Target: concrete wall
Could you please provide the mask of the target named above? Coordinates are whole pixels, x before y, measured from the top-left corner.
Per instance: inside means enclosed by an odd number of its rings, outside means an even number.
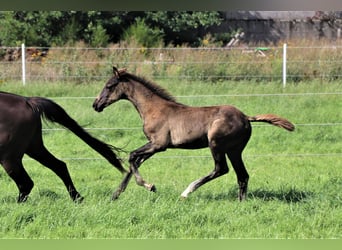
[[[234,12],[225,12],[225,20],[221,26],[217,28],[216,32],[232,32],[238,30],[244,31],[245,35],[244,40],[248,43],[258,43],[275,44],[280,41],[285,41],[291,39],[316,39],[325,38],[333,40],[339,38],[342,25],[341,12],[331,13],[312,11],[239,11]]]

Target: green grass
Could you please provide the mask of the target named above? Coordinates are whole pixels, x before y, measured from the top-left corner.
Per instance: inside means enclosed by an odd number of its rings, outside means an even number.
[[[290,84],[284,89],[280,83],[226,82],[211,84],[200,82],[176,82],[160,81],[182,103],[199,106],[222,104],[234,104],[247,114],[275,113],[287,118],[297,125],[295,132],[291,133],[269,125],[254,124],[252,137],[244,152],[244,160],[250,176],[248,201],[240,203],[237,199],[236,175],[231,167],[229,174],[205,185],[189,196],[187,200],[180,199],[180,195],[190,182],[210,172],[214,166],[208,149],[190,151],[173,149],[157,154],[143,164],[140,171],[146,180],[156,185],[158,193],[150,193],[138,186],[132,181],[118,201],[110,202],[110,196],[121,180],[121,175],[73,134],[63,130],[44,130],[45,145],[57,157],[66,162],[76,186],[86,200],[81,204],[75,204],[70,200],[63,184],[53,173],[25,156],[24,165],[36,184],[26,204],[16,204],[17,188],[4,171],[0,171],[0,221],[0,238],[188,238],[287,238],[296,239],[319,238],[341,238],[342,224],[342,200],[340,191],[342,183],[341,156],[341,135],[342,109],[341,95],[320,93],[342,93],[342,82],[323,84],[318,82]],[[122,147],[128,152],[144,144],[146,140],[141,130],[141,120],[132,105],[126,101],[118,102],[101,113],[93,111],[91,105],[104,83],[82,84],[29,83],[24,87],[17,82],[0,85],[1,90],[20,94],[50,97],[58,103],[81,124],[88,128],[133,128],[129,129],[89,130],[95,136],[118,147]],[[58,128],[56,124],[47,123],[44,128]],[[90,97],[81,99],[59,98],[61,97]],[[120,153],[121,157],[126,160],[129,153]],[[289,94],[278,96],[261,94]],[[292,95],[301,93],[305,95]]]

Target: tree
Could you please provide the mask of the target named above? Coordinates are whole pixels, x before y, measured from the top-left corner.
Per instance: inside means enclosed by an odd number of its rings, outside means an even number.
[[[48,46],[55,42],[60,42],[65,39],[61,39],[61,34],[75,34],[75,29],[69,31],[66,27],[70,20],[65,13],[58,11],[47,12],[41,11],[5,11],[0,13],[0,44],[4,46],[17,46],[22,43],[24,43],[28,46]]]
[[[179,44],[186,42],[194,43],[194,42],[198,41],[198,38],[205,36],[209,27],[216,25],[220,25],[223,20],[219,12],[215,11],[203,11],[205,12],[197,11],[158,11],[154,12],[150,11],[146,13],[146,22],[152,26],[156,26],[161,29],[164,33],[164,38],[166,43],[173,42]]]
[[[160,32],[160,36],[164,38],[165,43],[173,42],[178,44],[185,42],[194,42],[200,37],[206,34],[206,29],[213,25],[218,25],[222,22],[219,12],[207,11],[203,12],[175,11],[134,11],[132,12],[120,11],[33,11],[0,11],[0,45],[5,46],[17,46],[24,42],[28,46],[38,46],[45,47],[57,45],[60,46],[82,40],[92,46],[106,46],[109,42],[114,43],[119,42],[126,30],[131,26],[143,20],[147,27],[146,31],[156,31]]]

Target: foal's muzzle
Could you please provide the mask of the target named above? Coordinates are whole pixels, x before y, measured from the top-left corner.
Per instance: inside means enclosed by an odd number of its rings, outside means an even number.
[[[105,103],[102,102],[102,104],[98,98],[96,98],[93,104],[94,105],[92,105],[95,110],[95,111],[99,112],[103,111],[103,110],[105,107]]]

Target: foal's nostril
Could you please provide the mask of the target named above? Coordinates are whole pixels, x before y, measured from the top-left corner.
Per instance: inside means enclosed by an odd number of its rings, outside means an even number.
[[[98,111],[98,99],[96,99],[93,103],[92,107],[97,111]]]
[[[99,104],[99,100],[97,99],[96,99],[93,104],[93,107],[95,111],[99,112],[103,111],[104,107],[104,105],[103,104]]]

